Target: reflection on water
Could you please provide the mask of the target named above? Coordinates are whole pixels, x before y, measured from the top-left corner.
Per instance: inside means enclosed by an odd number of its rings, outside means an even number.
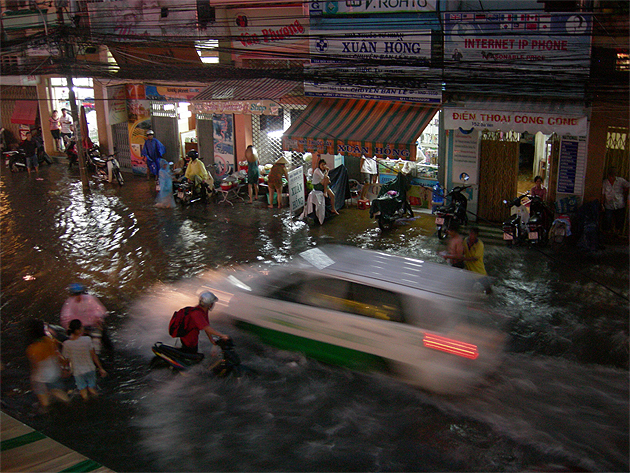
[[[222,275],[244,264],[279,265],[300,251],[327,242],[343,243],[434,261],[442,245],[433,235],[433,224],[417,219],[383,237],[367,211],[350,210],[321,227],[292,221],[285,212],[247,205],[155,209],[153,183],[130,176],[124,187],[92,183],[92,192],[84,196],[78,177],[61,165],[40,169],[43,181],[2,173],[0,192],[2,284],[2,409],[116,471],[368,471],[518,471],[541,464],[555,463],[602,471],[628,471],[628,304],[588,276],[628,295],[627,249],[610,248],[596,255],[564,255],[553,260],[537,252],[487,244],[485,265],[497,281],[488,305],[505,316],[511,336],[510,353],[500,371],[470,397],[449,399],[420,392],[383,376],[372,376],[325,366],[294,353],[277,351],[224,323],[218,306],[211,321],[234,337],[239,354],[251,371],[241,382],[212,379],[202,366],[184,377],[147,369],[153,342],[173,342],[166,329],[174,309],[193,304],[203,288],[213,288],[225,304],[230,292],[220,285]],[[70,413],[57,409],[48,417],[30,417],[34,397],[30,391],[22,323],[31,315],[55,323],[69,283],[82,281],[112,311],[108,323],[117,350],[103,359],[110,377],[99,381],[103,396],[93,405],[72,404]],[[209,354],[213,348],[202,338],[202,350]]]

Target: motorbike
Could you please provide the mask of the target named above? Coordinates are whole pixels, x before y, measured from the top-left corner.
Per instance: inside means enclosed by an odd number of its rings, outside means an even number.
[[[68,168],[72,168],[73,164],[78,164],[78,151],[76,145],[76,140],[72,139],[66,143],[66,150],[65,152],[68,159]]]
[[[92,326],[85,326],[85,335],[89,336],[92,340],[93,346],[97,355],[100,354],[103,348],[110,350],[113,348],[107,331],[103,328]],[[45,324],[45,330],[46,334],[62,343],[69,338],[65,330],[62,326],[51,324]]]
[[[408,179],[404,174],[399,172],[395,179],[383,185],[380,190],[378,197],[371,202],[370,209],[370,217],[377,219],[379,227],[382,231],[387,231],[392,229],[395,221],[406,216],[413,218],[414,214],[407,196],[407,191],[409,187]]]
[[[22,149],[18,148],[17,150],[5,151],[2,153],[5,163],[12,172],[19,172],[27,170],[26,156]],[[53,163],[52,159],[45,151],[43,147],[38,147],[37,150],[38,164],[42,165],[45,163],[49,165]]]
[[[527,225],[529,218],[529,214],[526,207],[523,204],[523,198],[529,197],[527,193],[517,197],[511,201],[503,200],[503,204],[511,209],[511,216],[503,222],[503,238],[508,246],[519,245],[525,242],[529,236],[529,229]]]
[[[89,168],[96,172],[96,176],[101,180],[105,180],[111,183],[115,177],[121,187],[124,183],[124,179],[118,162],[116,158],[116,153],[108,156],[101,156],[98,145],[94,145],[88,149],[87,154]]]
[[[3,158],[8,168],[13,172],[19,172],[27,170],[26,156],[21,150],[3,151]]]
[[[205,182],[201,182],[198,188],[189,180],[184,178],[179,182],[173,181],[174,199],[184,205],[190,205],[196,202],[200,201],[204,203],[207,203],[212,195],[214,190]]]
[[[530,206],[529,219],[527,223],[528,231],[528,239],[531,244],[537,246],[545,246],[549,239],[549,230],[551,226],[553,218],[553,215],[551,211],[540,197],[536,196],[530,196]]]
[[[178,372],[185,371],[202,362],[205,358],[204,353],[186,353],[173,346],[168,345],[158,342],[151,348],[155,356],[151,362],[151,367],[166,366]],[[234,348],[234,344],[231,338],[225,339],[217,337],[213,337],[213,341],[221,350],[220,355],[213,360],[208,368],[218,377],[226,377],[231,374],[238,378],[242,376],[242,371],[240,358]]]
[[[436,220],[435,220],[438,239],[442,240],[446,238],[449,226],[453,223],[463,226],[467,225],[468,221],[467,212],[467,208],[468,200],[462,191],[472,186],[461,185],[455,187],[445,195],[447,205],[438,207],[435,212],[436,214]]]

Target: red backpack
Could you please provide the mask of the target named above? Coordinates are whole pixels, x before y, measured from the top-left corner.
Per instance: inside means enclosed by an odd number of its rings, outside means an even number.
[[[189,313],[194,307],[187,306],[175,312],[172,317],[169,324],[169,334],[174,338],[184,337],[188,332],[186,329],[186,319]]]

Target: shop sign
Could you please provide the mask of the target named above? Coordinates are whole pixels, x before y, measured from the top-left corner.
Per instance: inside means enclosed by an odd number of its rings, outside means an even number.
[[[125,87],[121,85],[119,86],[108,87],[107,92],[108,100],[107,100],[109,119],[109,124],[114,125],[120,123],[128,122],[126,96]]]
[[[162,86],[154,85],[145,85],[145,92],[146,98],[150,100],[169,101],[187,101],[198,95],[205,88],[195,87]]]
[[[145,41],[153,37],[190,37],[192,32],[196,32],[196,28],[190,28],[197,23],[197,8],[182,8],[181,0],[160,0],[159,6],[151,2],[130,2],[126,0],[110,0],[106,2],[88,2],[88,10],[91,34],[106,35],[110,41],[133,42]]]
[[[269,115],[278,116],[281,106],[273,101],[268,100],[254,101],[238,101],[216,100],[196,103],[192,103],[191,107],[194,114],[199,114],[220,113],[239,114],[262,115]]]
[[[288,173],[288,180],[289,196],[290,210],[291,214],[305,206],[304,189],[304,175],[302,167],[293,170]]]
[[[263,51],[274,52],[284,51],[290,54],[287,58],[303,59],[308,52],[308,29],[309,19],[304,14],[301,6],[296,6],[230,9],[226,12],[230,31],[229,35],[232,37],[233,59],[237,60],[240,56],[247,56],[254,52],[259,53]]]
[[[473,128],[479,128],[494,131],[500,130],[505,131],[513,130],[520,133],[524,132],[535,133],[539,131],[545,134],[559,133],[583,136],[587,135],[587,116],[566,115],[561,113],[553,114],[507,111],[498,111],[466,109],[456,109],[444,108],[444,119],[445,129],[456,129],[469,130]]]
[[[432,12],[436,11],[437,0],[353,0],[349,1],[344,0],[340,1],[313,1],[309,2],[309,12],[311,16],[327,16],[357,14],[392,13],[419,12]]]
[[[588,75],[590,64],[591,29],[591,16],[584,14],[555,14],[536,12],[502,13],[481,13],[447,13],[443,15],[445,35],[444,48],[444,58],[446,67],[453,67],[461,63],[463,68],[468,64],[476,68],[493,69],[509,67],[527,71],[538,70],[552,72],[563,66],[569,67],[572,74]]]
[[[460,178],[465,172],[469,177],[467,184],[472,185],[478,184],[478,159],[479,155],[478,148],[478,132],[464,133],[459,130],[455,130],[453,137],[453,166],[452,177],[455,180],[464,182]]]
[[[284,150],[292,150],[300,152],[316,152],[320,154],[360,156],[364,155],[379,158],[401,159],[408,160],[411,156],[410,145],[401,145],[389,143],[380,144],[339,140],[300,138],[284,138]]]
[[[233,115],[229,114],[215,114],[213,117],[213,133],[214,155],[214,162],[217,178],[222,179],[233,173],[235,168],[234,142],[233,127]]]
[[[334,98],[345,98],[362,99],[381,100],[433,104],[440,104],[442,100],[442,93],[438,90],[423,90],[417,89],[359,86],[348,85],[337,82],[328,82],[322,83],[305,81],[304,86],[304,92],[306,96]]]
[[[557,193],[583,195],[586,166],[586,137],[562,136],[560,143],[560,150],[558,168],[558,174]]]
[[[431,30],[421,30],[395,31],[379,30],[375,32],[365,31],[345,32],[338,30],[319,30],[312,33],[309,43],[312,64],[335,63],[348,64],[349,61],[366,60],[405,61],[426,66],[431,58]]]

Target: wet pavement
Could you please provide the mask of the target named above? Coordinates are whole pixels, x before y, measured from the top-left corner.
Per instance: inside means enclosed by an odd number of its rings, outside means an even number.
[[[174,308],[192,304],[196,292],[219,274],[244,264],[275,265],[308,248],[327,243],[342,243],[438,262],[445,245],[435,237],[433,218],[425,211],[383,236],[367,211],[353,207],[321,226],[292,220],[287,210],[267,209],[264,202],[202,205],[171,209],[154,208],[154,182],[128,174],[124,186],[91,181],[91,192],[83,194],[77,170],[68,171],[63,162],[39,169],[41,180],[1,169],[2,345],[2,410],[115,471],[523,471],[556,466],[595,471],[628,471],[628,243],[609,239],[599,251],[581,252],[570,246],[557,251],[505,247],[497,226],[481,225],[487,271],[495,278],[494,291],[487,299],[488,308],[503,315],[509,339],[505,360],[497,375],[466,398],[449,398],[415,390],[387,377],[351,372],[262,345],[256,338],[216,319],[217,326],[234,337],[243,362],[257,374],[236,383],[213,379],[200,369],[185,377],[148,369],[151,344],[159,340],[169,342],[166,326]],[[108,325],[115,344],[114,352],[103,357],[109,376],[99,381],[101,397],[88,405],[75,399],[70,406],[58,406],[47,416],[35,416],[25,353],[24,322],[34,316],[56,324],[69,282],[83,282],[111,310]]]

